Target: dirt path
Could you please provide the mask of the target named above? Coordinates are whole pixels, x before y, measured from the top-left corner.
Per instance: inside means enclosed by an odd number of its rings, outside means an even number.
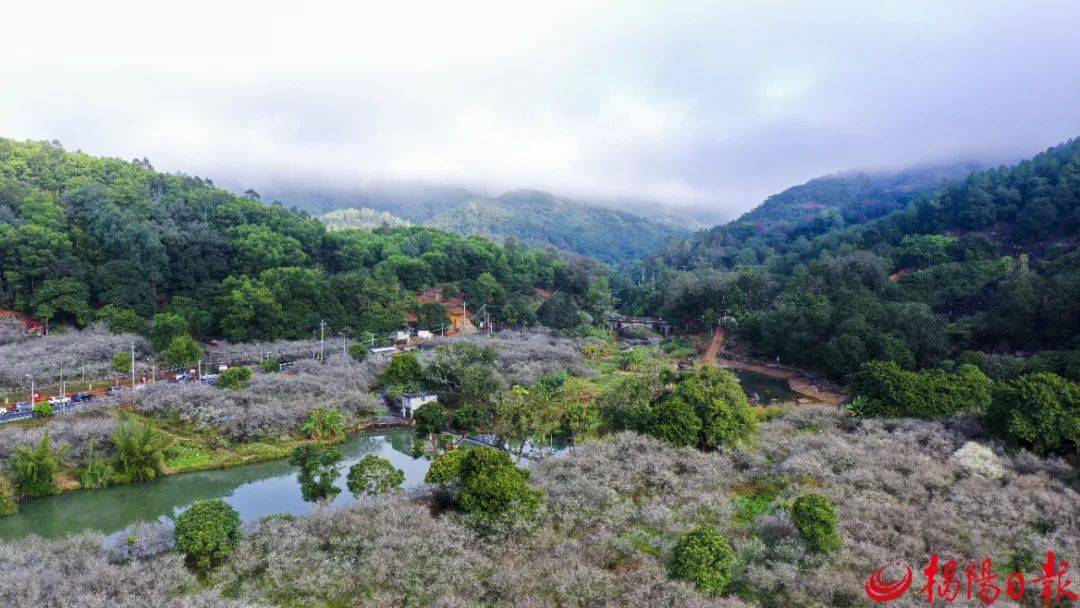
[[[723,350],[725,335],[723,328],[717,328],[714,333],[707,349],[699,359],[701,363],[715,364],[721,367],[751,372],[786,380],[790,389],[814,401],[836,406],[843,402],[847,398],[843,393],[830,387],[824,386],[803,373],[799,371],[758,362],[747,361],[733,356]]]

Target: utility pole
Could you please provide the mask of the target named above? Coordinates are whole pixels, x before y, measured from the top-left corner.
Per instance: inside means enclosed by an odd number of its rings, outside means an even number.
[[[131,386],[133,393],[135,389],[135,343],[136,342],[132,341],[130,346],[131,350]]]
[[[325,361],[324,355],[325,321],[320,319],[320,363]]]
[[[34,380],[31,374],[25,374],[30,380],[31,391],[30,396],[30,402],[31,410],[33,410],[35,403],[35,387]]]

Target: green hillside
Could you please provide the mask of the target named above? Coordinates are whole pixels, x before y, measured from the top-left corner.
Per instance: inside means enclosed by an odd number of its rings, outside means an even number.
[[[829,179],[799,187],[804,196],[787,191],[740,220],[680,242],[651,257],[649,266],[657,282],[624,289],[623,299],[638,309],[661,313],[691,326],[709,325],[727,310],[734,316],[737,336],[758,354],[820,370],[843,379],[867,359],[893,360],[905,368],[928,367],[973,351],[1011,356],[1044,353],[1035,364],[1074,376],[1080,373],[1080,307],[1080,252],[1076,251],[1080,221],[1080,141],[1072,140],[1017,165],[972,173],[967,179],[893,199],[898,208],[878,218],[849,225],[837,216],[858,213],[860,200],[881,201],[877,195],[867,200],[864,193],[883,190],[869,185],[853,186]],[[811,221],[812,231],[781,227],[806,209],[796,201],[812,200],[828,209],[838,209],[831,222]],[[756,223],[774,221],[774,229],[761,230]],[[1033,364],[1027,357],[1015,365]]]
[[[604,269],[586,260],[566,261],[553,251],[500,245],[479,237],[465,237],[431,228],[409,227],[370,231],[348,229],[332,231],[306,213],[261,203],[254,193],[244,198],[214,187],[208,179],[156,172],[146,160],[130,162],[67,152],[58,143],[0,141],[0,308],[24,311],[52,324],[84,325],[99,320],[118,330],[141,331],[152,317],[155,324],[177,324],[198,337],[224,336],[233,341],[310,337],[323,320],[330,331],[353,334],[382,333],[401,328],[416,305],[413,293],[435,284],[464,294],[475,307],[486,304],[493,320],[519,324],[532,322],[534,311],[529,299],[537,288],[561,290],[573,319],[546,317],[563,325],[575,325],[579,308],[590,311],[584,296],[594,287],[590,302],[603,304]]]

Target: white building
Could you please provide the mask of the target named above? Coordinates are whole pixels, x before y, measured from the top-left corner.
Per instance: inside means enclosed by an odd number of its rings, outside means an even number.
[[[419,330],[417,333],[417,339],[425,340],[433,338],[433,333],[428,330]]]
[[[397,352],[397,348],[390,346],[384,347],[375,347],[369,349],[369,354],[373,356],[380,357],[388,357]]]
[[[401,396],[399,400],[402,412],[402,417],[408,419],[413,418],[417,409],[421,406],[428,403],[437,402],[437,395],[429,392],[416,392],[412,393],[407,393]]]

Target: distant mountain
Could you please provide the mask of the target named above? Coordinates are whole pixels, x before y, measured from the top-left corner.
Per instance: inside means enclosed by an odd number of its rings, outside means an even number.
[[[288,206],[295,206],[316,216],[340,209],[360,209],[365,208],[388,212],[402,219],[415,223],[420,223],[442,212],[482,196],[465,188],[444,186],[393,184],[351,189],[313,189],[300,186],[291,186],[265,189],[263,199],[269,201],[281,201]]]
[[[591,205],[539,191],[519,190],[491,199],[476,199],[443,212],[425,221],[426,225],[464,234],[476,234],[490,238],[512,236],[533,244],[547,245],[593,257],[608,263],[618,264],[636,260],[663,244],[668,237],[687,236],[691,231],[687,228],[679,228],[621,210]]]
[[[610,264],[619,265],[634,262],[649,252],[662,248],[669,237],[683,238],[702,226],[699,222],[674,210],[656,205],[637,205],[643,211],[636,213],[600,204],[579,201],[533,190],[514,191],[492,198],[460,188],[425,186],[395,186],[349,191],[306,191],[299,189],[268,190],[264,200],[279,200],[289,206],[296,206],[316,215],[331,227],[375,227],[381,222],[373,214],[384,212],[397,219],[467,235],[479,235],[496,240],[511,237],[536,245],[548,246],[593,257]],[[362,226],[369,221],[375,221],[371,226]],[[343,215],[342,210],[353,210]]]

